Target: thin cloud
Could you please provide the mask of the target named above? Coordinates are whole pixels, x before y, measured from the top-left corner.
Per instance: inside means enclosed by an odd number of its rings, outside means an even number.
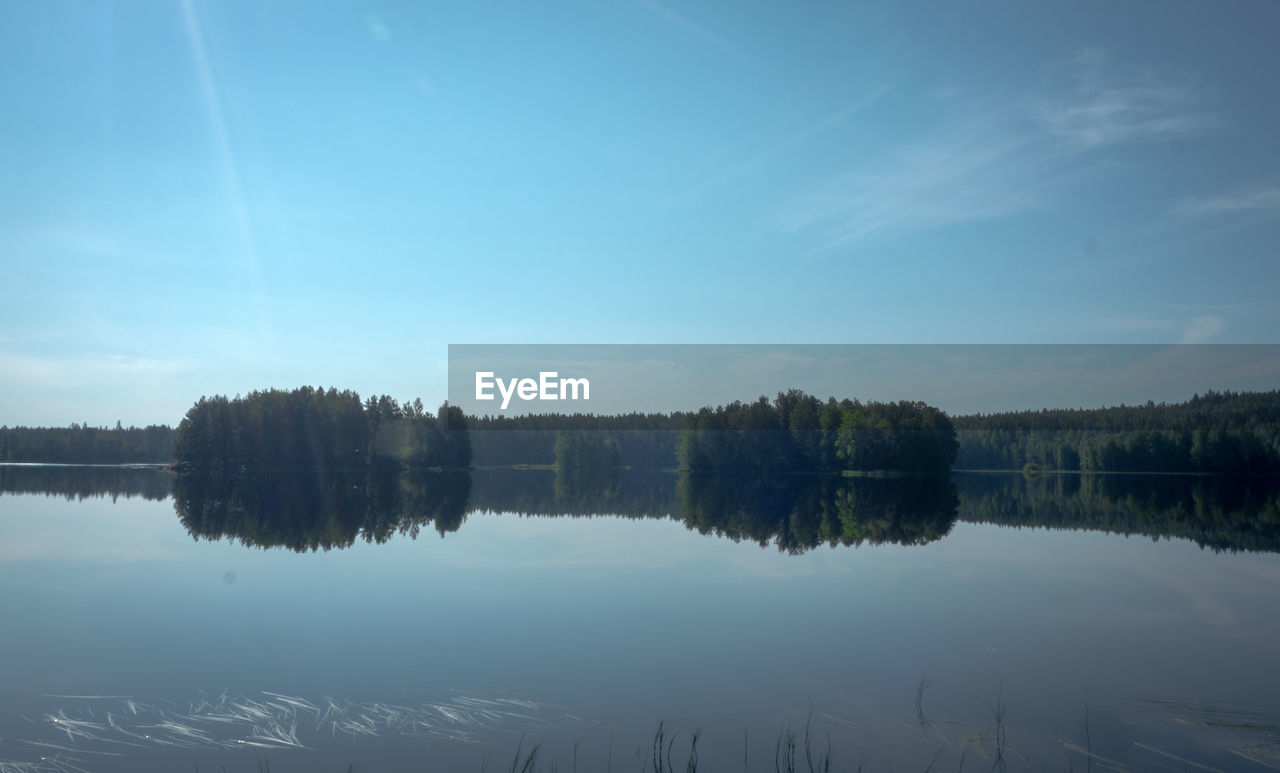
[[[1212,197],[1187,197],[1178,202],[1174,209],[1176,214],[1187,216],[1209,216],[1222,214],[1241,213],[1263,214],[1269,216],[1280,215],[1280,187],[1256,187],[1248,189],[1241,189],[1228,194]]]
[[[789,146],[802,144],[815,135],[837,124],[853,114],[870,106],[892,90],[892,84],[886,82],[876,85],[855,101],[837,112],[805,128],[783,141],[783,145]]]
[[[874,104],[893,89],[893,85],[886,82],[871,87],[855,100],[839,110],[795,131],[780,142],[771,142],[767,147],[728,163],[672,197],[671,202],[678,204],[686,204],[704,196],[710,191],[757,172],[776,162],[786,154],[794,151],[817,136],[832,129],[850,117]]]
[[[792,200],[777,218],[777,225],[786,232],[816,227],[827,235],[827,248],[889,232],[930,229],[946,225],[1004,217],[1033,208],[1043,202],[1049,188],[1064,182],[1071,169],[1061,162],[1060,155],[998,116],[964,126],[953,126],[921,140],[904,145],[857,170],[845,172],[808,193]]]
[[[1034,112],[1035,119],[1049,133],[1086,149],[1135,141],[1168,140],[1197,134],[1221,126],[1221,119],[1205,107],[1205,100],[1193,83],[1171,83],[1148,70],[1116,68],[1106,53],[1096,49],[1083,49],[1072,59],[1068,69],[1072,87],[1059,97],[1039,101]]]
[[[757,65],[763,65],[762,61],[748,51],[673,9],[655,0],[634,0],[636,4],[665,21],[721,51]]]
[[[1093,318],[1090,328],[1095,332],[1117,333],[1159,333],[1166,341],[1175,336],[1180,344],[1197,344],[1209,342],[1226,328],[1226,322],[1222,316],[1215,314],[1203,314],[1195,316],[1188,320],[1171,317],[1150,316],[1139,314],[1124,314],[1120,315],[1105,315]]]
[[[1069,83],[1051,100],[1026,93],[987,107],[978,118],[953,120],[924,136],[907,139],[858,167],[848,168],[784,203],[774,221],[782,231],[814,230],[825,239],[826,249],[895,233],[918,232],[951,225],[1002,218],[1044,207],[1074,184],[1097,175],[1106,163],[1094,150],[1119,143],[1175,138],[1196,134],[1221,125],[1221,121],[1203,106],[1204,101],[1193,86],[1170,83],[1148,70],[1116,68],[1104,51],[1086,48],[1068,62]],[[1271,203],[1266,196],[1256,202]]]
[[[1095,332],[1114,332],[1131,333],[1175,330],[1179,326],[1177,320],[1166,317],[1159,317],[1136,314],[1121,314],[1117,315],[1104,315],[1093,318],[1090,323],[1090,329]]]
[[[1225,327],[1225,321],[1218,315],[1203,315],[1194,318],[1190,321],[1184,331],[1181,343],[1188,344],[1194,344],[1205,343],[1222,331]]]

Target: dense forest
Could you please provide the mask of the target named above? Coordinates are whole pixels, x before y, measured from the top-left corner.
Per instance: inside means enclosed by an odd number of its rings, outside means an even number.
[[[520,417],[470,419],[476,466],[551,465],[562,467],[617,465],[646,469],[682,469],[698,471],[830,471],[851,470],[946,471],[954,456],[957,442],[949,421],[942,411],[919,402],[876,403],[818,398],[796,389],[778,394],[773,401],[763,396],[751,403],[737,402],[689,413],[607,416],[546,414]]]
[[[0,462],[35,462],[81,464],[165,464],[174,458],[175,431],[168,426],[124,427],[118,422],[114,429],[77,424],[56,428],[28,427],[0,427]]]
[[[666,469],[675,466],[677,441],[689,415],[680,411],[669,414],[645,414],[635,413],[612,416],[601,416],[590,414],[533,414],[511,417],[468,417],[473,449],[473,464],[478,467],[525,465],[555,465],[578,466],[587,458],[577,453],[584,443],[604,443],[609,446],[608,455],[618,465],[646,469]]]
[[[940,410],[921,402],[865,403],[855,400],[830,398],[825,402],[795,389],[778,395],[771,403],[765,396],[750,404],[736,402],[713,409],[705,408],[689,418],[677,449],[678,467],[693,471],[726,470],[789,471],[885,470],[945,473],[956,455],[957,443],[950,419]]]
[[[393,460],[410,467],[468,467],[472,462],[467,422],[458,408],[442,405],[435,416],[425,411],[420,400],[402,404],[387,396],[368,398],[362,403],[356,392],[304,387],[290,391],[266,390],[231,399],[221,396],[200,399],[188,412],[178,428],[174,454],[184,467],[201,471],[294,468],[304,467],[321,471],[335,471],[362,467],[379,458]]]
[[[1280,475],[1280,391],[1252,393],[1210,392],[1183,403],[1124,406],[1087,410],[1049,410],[962,416],[952,419],[960,437],[955,466],[962,469],[1021,469],[1026,467],[1070,471],[1214,473],[1227,474]]]
[[[299,390],[255,392],[243,398],[204,398],[191,409],[179,427],[175,453],[184,465],[199,468],[309,466],[324,470],[360,464],[380,455],[414,467],[549,465],[565,468],[632,467],[783,472],[793,470],[884,470],[945,472],[955,455],[956,439],[948,419],[941,411],[921,403],[867,403],[819,399],[795,390],[750,404],[734,403],[690,414],[570,415],[530,415],[513,418],[465,418],[459,410],[444,405],[434,417],[423,410],[420,402],[401,404],[385,396],[361,401],[354,392],[305,388]]]
[[[0,428],[0,461],[109,464],[182,462],[186,466],[225,469],[303,466],[334,469],[390,457],[408,467],[496,467],[527,465],[572,468],[617,466],[644,469],[788,471],[998,469],[1030,469],[1095,472],[1151,472],[1280,475],[1280,391],[1246,393],[1210,392],[1182,403],[949,416],[920,402],[879,403],[817,398],[798,391],[686,413],[598,416],[587,414],[538,414],[515,417],[470,417],[447,405],[429,414],[418,400],[402,403],[384,395],[363,400],[354,392],[305,387],[291,391],[267,390],[236,398],[201,398],[176,430],[163,426],[137,427]]]

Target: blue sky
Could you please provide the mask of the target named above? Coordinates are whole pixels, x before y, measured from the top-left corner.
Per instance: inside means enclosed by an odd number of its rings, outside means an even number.
[[[518,3],[62,2],[0,4],[0,424],[175,423],[199,395],[319,383],[435,403],[444,398],[447,343],[1084,343],[1275,342],[1280,338],[1280,142],[1280,50],[1272,43],[1280,12],[1276,3],[786,3],[610,1]]]

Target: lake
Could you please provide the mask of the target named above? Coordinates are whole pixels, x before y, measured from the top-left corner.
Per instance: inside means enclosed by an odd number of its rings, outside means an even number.
[[[794,477],[773,481],[624,472],[580,478],[549,470],[500,470],[321,480],[304,470],[232,481],[191,480],[149,469],[0,466],[0,616],[5,623],[0,701],[0,771],[201,771],[490,770],[688,770],[695,739],[698,770],[820,770],[880,770],[1280,769],[1280,484],[1185,476],[954,474],[949,479]]]

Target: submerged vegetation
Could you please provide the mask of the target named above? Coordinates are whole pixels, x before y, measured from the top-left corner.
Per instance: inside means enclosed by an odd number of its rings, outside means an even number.
[[[810,708],[807,713],[761,727],[731,727],[720,721],[661,719],[647,729],[635,722],[594,727],[551,705],[512,695],[467,695],[389,703],[264,692],[247,695],[198,693],[188,701],[153,703],[117,696],[80,696],[49,709],[30,724],[33,737],[21,743],[41,750],[39,761],[0,760],[3,773],[70,773],[82,771],[85,755],[117,755],[124,746],[134,755],[190,755],[190,770],[363,770],[363,765],[345,760],[372,753],[370,744],[409,738],[420,743],[394,757],[395,769],[505,771],[590,771],[639,770],[645,773],[758,770],[776,773],[829,773],[834,770],[998,770],[1151,769],[1234,769],[1242,759],[1271,770],[1280,765],[1272,737],[1278,721],[1274,713],[1152,700],[1101,710],[1082,703],[1078,716],[1050,732],[1022,724],[998,687],[993,697],[971,696],[968,709],[958,716],[935,715],[925,710],[923,678],[916,691],[916,722],[877,719],[868,721]],[[1091,723],[1128,728],[1122,733],[1091,733]]]

